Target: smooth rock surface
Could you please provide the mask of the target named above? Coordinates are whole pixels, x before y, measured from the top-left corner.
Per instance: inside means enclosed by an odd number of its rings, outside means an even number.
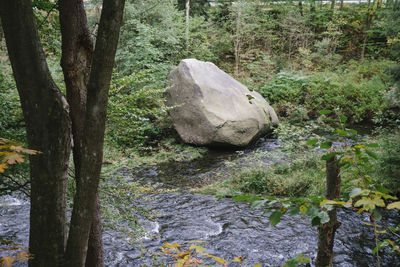
[[[197,145],[218,146],[235,146],[244,147],[259,137],[271,131],[273,126],[279,123],[276,113],[260,94],[250,90],[213,64],[209,62],[204,62],[194,59],[186,59],[181,61],[177,68],[168,75],[169,85],[165,93],[167,106],[174,107],[170,112],[175,128],[184,142]]]

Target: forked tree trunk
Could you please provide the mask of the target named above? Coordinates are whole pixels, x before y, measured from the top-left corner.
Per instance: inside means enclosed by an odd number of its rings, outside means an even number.
[[[333,252],[334,241],[335,233],[337,229],[340,225],[340,223],[337,219],[336,209],[332,209],[334,210],[328,211],[328,213],[330,220],[329,222],[324,224],[319,227],[318,236],[318,249],[316,263],[316,267],[321,267],[332,266]],[[341,179],[339,173],[340,173],[340,169],[338,160],[334,157],[326,162],[326,188],[325,197],[332,200],[340,197]]]
[[[86,258],[88,247],[88,239],[92,223],[97,206],[96,207],[97,192],[99,181],[103,155],[104,134],[108,96],[115,54],[119,36],[119,32],[122,21],[123,9],[125,0],[104,0],[95,49],[93,56],[90,75],[87,87],[87,97],[85,122],[83,134],[83,146],[81,166],[79,172],[81,176],[74,199],[74,206],[72,214],[70,229],[66,250],[66,259],[65,266],[80,267],[85,265]]]
[[[82,0],[68,1],[70,0],[60,0],[59,5],[61,31],[62,35],[62,55],[61,64],[63,71],[67,92],[67,99],[70,106],[70,110],[72,123],[73,145],[73,156],[75,168],[75,180],[78,187],[81,177],[83,142],[83,131],[85,122],[87,91],[87,86],[90,73],[92,57],[94,48],[92,39],[87,22],[86,14]],[[100,210],[98,196],[96,199],[96,207],[94,217],[95,219],[92,224],[88,244],[88,253],[86,259],[86,266],[91,267],[93,266],[100,267],[104,266],[102,242],[102,233]]]
[[[31,201],[29,250],[33,255],[33,259],[29,261],[29,266],[59,266],[64,254],[66,217],[65,218],[66,204],[65,200],[67,171],[71,146],[71,125],[68,112],[68,106],[60,91],[52,80],[34,23],[34,17],[30,0],[0,0],[0,15],[13,72],[21,102],[26,125],[28,144],[30,148],[41,151],[42,154],[30,157]]]

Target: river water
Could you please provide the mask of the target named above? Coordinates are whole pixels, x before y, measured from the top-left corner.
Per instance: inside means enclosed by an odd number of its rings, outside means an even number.
[[[237,153],[232,152],[211,151],[204,158],[189,162],[178,162],[157,166],[148,166],[132,172],[125,170],[120,171],[133,181],[156,184],[161,188],[180,188],[179,192],[157,194],[152,200],[141,203],[158,216],[152,221],[145,219],[141,220],[147,232],[139,242],[132,244],[126,234],[110,229],[105,229],[103,236],[106,266],[160,266],[164,263],[172,264],[171,257],[161,253],[160,247],[166,242],[184,244],[188,241],[205,241],[201,245],[207,248],[207,253],[226,259],[230,266],[252,266],[258,263],[264,266],[281,266],[289,259],[299,254],[303,254],[311,260],[315,260],[317,244],[317,229],[311,225],[308,219],[302,216],[283,216],[281,222],[272,228],[269,224],[267,216],[260,210],[252,210],[248,203],[234,201],[228,198],[218,200],[214,197],[190,193],[187,188],[204,183],[224,172],[226,166],[225,162],[233,160],[249,164],[248,157],[255,150],[270,151],[279,146],[279,141],[266,139],[254,148]],[[369,218],[364,215],[357,215],[351,211],[341,211],[337,214],[342,224],[336,235],[334,250],[334,266],[377,266],[376,258],[372,253],[375,243],[373,228],[362,223],[369,223]],[[26,246],[29,230],[29,202],[20,198],[8,196],[0,199],[0,240],[12,240]],[[400,258],[394,254],[384,250],[380,258],[381,266],[400,266]],[[384,214],[383,224],[393,225],[400,222],[398,213]],[[236,256],[244,257],[242,264],[229,262]],[[273,160],[267,156],[261,160],[267,163]],[[212,259],[206,260],[207,265],[215,263]],[[13,266],[27,266],[19,263]]]

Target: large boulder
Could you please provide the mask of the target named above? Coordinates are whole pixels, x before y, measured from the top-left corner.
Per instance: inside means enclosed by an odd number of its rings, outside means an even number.
[[[204,62],[194,59],[186,59],[181,61],[177,68],[168,75],[169,83],[165,93],[167,106],[173,107],[170,112],[175,128],[184,142],[197,145],[218,146],[236,146],[243,147],[262,135],[272,131],[272,126],[279,123],[276,113],[260,94],[250,90],[213,64],[209,62]]]

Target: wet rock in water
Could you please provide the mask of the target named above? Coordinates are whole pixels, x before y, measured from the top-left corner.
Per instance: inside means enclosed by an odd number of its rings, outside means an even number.
[[[165,93],[167,106],[174,107],[170,112],[175,128],[184,142],[197,145],[218,146],[235,146],[244,147],[262,135],[272,131],[273,126],[279,123],[276,113],[260,94],[250,90],[213,64],[209,62],[204,62],[194,59],[184,59],[168,77],[170,84]]]

